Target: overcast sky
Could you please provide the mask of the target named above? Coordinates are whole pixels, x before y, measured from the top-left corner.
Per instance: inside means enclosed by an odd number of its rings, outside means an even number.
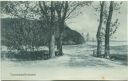
[[[94,9],[90,9],[89,7],[85,7],[83,10],[82,15],[80,15],[67,21],[67,25],[71,28],[79,32],[82,32],[86,34],[88,31],[91,37],[95,37],[97,31],[98,25],[99,24],[97,20],[99,17],[100,16],[95,15],[95,13]],[[117,15],[115,15],[114,13],[113,18],[117,18],[118,16],[120,24],[120,25],[116,33],[114,34],[113,39],[120,40],[126,40],[127,36],[126,37],[127,31],[127,14],[128,16],[127,11],[127,4],[128,3],[124,2],[121,7],[120,11],[121,13]]]

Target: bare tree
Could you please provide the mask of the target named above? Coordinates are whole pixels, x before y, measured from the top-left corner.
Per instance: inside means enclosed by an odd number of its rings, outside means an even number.
[[[57,35],[58,33],[57,40],[57,45],[58,55],[63,55],[62,46],[62,36],[64,29],[65,25],[65,21],[68,10],[68,1],[61,1],[63,2],[57,1],[55,5],[55,9],[57,14],[57,20],[58,24],[57,25],[57,31],[58,29],[57,33],[58,31]]]
[[[104,33],[102,33],[103,37],[105,41],[105,48],[104,53],[105,51],[104,56],[105,58],[109,58],[110,52],[110,46],[109,41],[110,43],[110,37],[112,37],[112,36],[116,31],[119,26],[118,17],[114,19],[113,17],[112,19],[113,13],[118,13],[119,15],[120,5],[123,3],[121,2],[115,2],[111,1],[109,6],[105,8],[107,9],[104,10],[104,22],[105,28],[102,29],[104,29]]]
[[[113,10],[113,6],[114,2],[112,1],[111,0],[109,10],[109,14],[107,20],[105,34],[105,58],[109,58],[108,57],[110,53],[109,38],[110,40],[110,26],[112,18]]]
[[[108,13],[110,13],[110,5],[107,5],[110,3],[108,2],[103,1],[105,2],[100,2],[100,7],[99,5],[95,7],[93,5],[91,6],[95,9],[96,13],[97,11],[100,12],[100,19],[98,20],[99,22],[99,24],[96,36],[97,40],[97,52],[96,50],[97,54],[96,52],[97,56],[96,54],[97,57],[103,56],[101,57],[106,57],[104,52],[104,54],[101,53],[102,50],[103,52],[102,47],[103,47],[102,42],[103,40],[106,41],[110,40],[110,36],[111,38],[112,36],[116,31],[119,25],[118,18],[119,17],[115,18],[109,17],[112,16]],[[123,2],[116,2],[114,3],[113,4],[113,9],[111,13],[113,16],[113,12],[119,14],[117,13],[121,13],[119,12],[120,6],[122,3]],[[107,36],[109,39],[106,38],[106,32],[108,33],[109,37]],[[108,22],[110,25],[110,26],[108,29],[109,24],[108,26]],[[108,17],[110,18],[112,19],[108,19]],[[107,48],[110,49],[110,48],[111,47]],[[106,30],[107,27],[107,31]],[[106,47],[108,47],[107,45]]]
[[[64,22],[68,19],[73,18],[73,16],[75,16],[81,13],[73,13],[76,11],[80,11],[76,9],[79,9],[85,6],[86,5],[88,5],[92,2],[82,2],[76,1],[72,2],[68,1],[58,1],[57,0],[56,5],[55,9],[57,13],[58,27],[57,26],[58,30],[57,43],[58,56],[59,55],[63,55],[62,46],[62,37],[64,29],[66,25],[65,23],[67,22]]]
[[[97,56],[98,58],[101,54],[101,49],[102,51],[101,47],[102,49],[102,38],[101,33],[103,21],[103,18],[104,14],[103,16],[104,12],[103,14],[104,10],[104,3],[106,2],[102,1],[100,5],[101,6],[100,9],[100,19],[98,28],[96,36],[97,40]]]
[[[55,5],[54,4],[56,3],[52,2],[54,1],[48,2],[43,1],[44,2],[39,1],[39,6],[43,17],[46,21],[47,28],[48,27],[50,27],[49,32],[49,38],[50,36],[49,41],[49,52],[50,56],[53,56],[51,57],[55,56],[55,17],[56,19],[55,14]],[[49,5],[48,3],[49,3],[51,4]]]

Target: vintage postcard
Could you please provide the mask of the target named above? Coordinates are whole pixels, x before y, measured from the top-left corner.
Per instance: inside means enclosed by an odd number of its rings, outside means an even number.
[[[22,81],[31,80],[62,80],[105,80],[124,81],[128,80],[127,58],[128,52],[128,33],[127,29],[128,25],[127,18],[128,14],[127,10],[127,1],[67,1],[47,1],[0,1],[0,5],[1,11],[0,10],[1,42],[1,80],[6,81],[15,81],[24,80]]]

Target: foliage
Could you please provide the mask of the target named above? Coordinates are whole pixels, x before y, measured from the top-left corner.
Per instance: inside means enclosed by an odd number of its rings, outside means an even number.
[[[30,48],[32,50],[39,50],[37,49],[41,46],[45,46],[43,45],[47,46],[48,45],[49,33],[48,27],[46,27],[39,23],[43,23],[39,20],[32,20],[12,18],[13,19],[9,18],[4,18],[4,20],[3,18],[1,22],[2,28],[1,26],[2,37],[1,35],[2,40],[2,44],[6,46],[11,49],[23,50],[27,50],[27,48],[29,52]],[[67,41],[71,41],[75,43],[73,44],[80,44],[84,42],[84,38],[77,32],[73,30],[72,30],[67,26],[65,26],[64,33],[62,37],[63,44],[72,44]],[[56,33],[55,36],[57,39],[57,32],[54,33]],[[65,40],[66,39],[68,40]]]
[[[9,48],[13,48],[19,50],[25,50],[29,49],[33,50],[36,49],[36,51],[38,47],[41,46],[46,45],[46,42],[48,38],[46,37],[48,37],[46,33],[47,31],[47,29],[44,30],[40,24],[41,22],[37,20],[35,21],[23,19],[18,19],[16,18],[10,19],[6,18],[8,19],[3,19],[1,23],[2,25],[2,30],[3,44],[9,47]],[[42,37],[42,34],[46,34],[44,35]]]

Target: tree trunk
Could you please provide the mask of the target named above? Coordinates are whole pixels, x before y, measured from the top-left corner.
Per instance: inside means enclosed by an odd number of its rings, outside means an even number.
[[[51,34],[49,44],[49,55],[52,57],[56,56],[55,55],[55,35],[53,34]]]
[[[59,36],[57,42],[57,47],[58,55],[61,56],[63,55],[62,46],[62,33],[64,32],[62,32],[58,34],[60,35]]]
[[[60,14],[62,13],[58,13],[58,32],[57,45],[57,53],[58,51],[57,55],[60,56],[64,55],[63,54],[62,45],[62,36],[64,29],[64,21],[62,21],[61,16]]]
[[[63,55],[62,46],[62,36],[64,29],[64,20],[63,22],[60,18],[58,22],[59,22],[58,28],[59,32],[58,30],[59,33],[57,34],[59,34],[57,42],[57,45],[58,55],[61,56]]]
[[[110,50],[109,42],[110,34],[109,36],[110,32],[110,26],[113,12],[113,3],[115,2],[112,1],[110,2],[109,13],[106,25],[105,36],[105,58],[109,58]]]
[[[101,50],[102,46],[102,42],[101,31],[103,20],[103,16],[104,4],[105,3],[104,0],[101,4],[100,17],[99,27],[98,28],[96,37],[97,39],[97,56],[98,58],[101,54],[101,52],[102,48]]]
[[[102,41],[101,40],[97,38],[97,57],[100,57],[101,55],[101,49],[102,51],[101,47],[102,49],[101,45],[102,47]]]
[[[65,23],[64,25],[66,17],[68,11],[68,7],[69,7],[68,1],[65,1],[63,5],[62,3],[60,7],[63,7],[61,9],[57,10],[58,18],[58,22],[59,22],[58,26],[59,30],[59,36],[57,44],[58,43],[57,45],[58,55],[63,55],[62,46],[62,36],[64,29]]]
[[[50,8],[51,12],[50,23],[50,35],[49,48],[49,53],[51,57],[54,57],[55,55],[55,25],[54,20],[55,22],[54,18],[55,20],[55,12],[52,0],[51,3],[51,10]]]

